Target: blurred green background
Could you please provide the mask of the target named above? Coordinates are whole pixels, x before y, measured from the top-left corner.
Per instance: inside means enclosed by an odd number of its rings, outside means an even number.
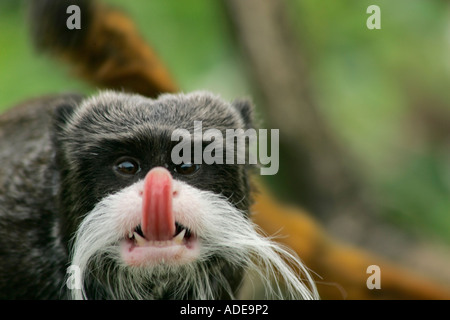
[[[315,97],[337,136],[356,156],[365,170],[370,188],[381,203],[383,218],[411,233],[450,244],[450,5],[448,1],[414,0],[378,1],[288,0],[290,17],[298,35],[307,61]],[[166,63],[183,90],[210,89],[228,99],[252,94],[245,64],[235,43],[223,6],[219,1],[203,0],[169,0],[159,1],[137,0],[130,1],[111,0],[107,1],[124,8],[136,22],[144,37],[149,40]],[[92,93],[97,90],[72,76],[66,66],[36,52],[32,47],[25,21],[25,9],[22,1],[0,0],[0,111],[28,98],[50,93],[73,91]],[[381,30],[367,30],[366,25],[366,7],[375,3],[381,7]]]

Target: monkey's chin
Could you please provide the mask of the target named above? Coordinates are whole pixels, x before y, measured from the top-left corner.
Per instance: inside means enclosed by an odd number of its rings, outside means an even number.
[[[143,241],[138,241],[131,239],[124,239],[121,243],[121,257],[126,264],[136,267],[152,267],[160,264],[177,265],[187,264],[198,259],[200,251],[200,246],[196,238],[192,238],[188,242],[184,241],[180,243],[175,239],[164,241],[148,241],[144,239]]]

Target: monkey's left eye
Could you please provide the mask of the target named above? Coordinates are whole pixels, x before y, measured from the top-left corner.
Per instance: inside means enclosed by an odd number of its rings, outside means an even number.
[[[133,159],[122,159],[117,162],[117,163],[114,168],[119,173],[125,175],[133,175],[139,172],[140,171],[140,167],[137,161]]]

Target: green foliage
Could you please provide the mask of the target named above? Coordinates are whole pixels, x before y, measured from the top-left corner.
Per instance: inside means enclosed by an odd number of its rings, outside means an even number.
[[[4,3],[0,8],[0,110],[4,110],[14,104],[33,97],[51,93],[73,91],[89,92],[92,90],[85,84],[73,77],[68,76],[66,68],[61,64],[41,55],[36,54],[32,47],[28,32],[28,26],[25,22],[25,10],[22,2],[18,1],[15,5]]]
[[[450,155],[448,140],[450,136],[450,39],[449,35],[450,25],[449,3],[442,1],[403,0],[389,1],[364,1],[302,0],[289,2],[292,7],[291,16],[310,65],[315,96],[320,103],[321,110],[339,137],[361,161],[361,169],[384,210],[381,214],[387,219],[425,237],[440,238],[450,243]],[[381,30],[367,30],[366,25],[366,8],[373,4],[379,5],[381,12]],[[429,121],[422,115],[430,112],[442,115],[440,128],[434,126],[434,121]]]

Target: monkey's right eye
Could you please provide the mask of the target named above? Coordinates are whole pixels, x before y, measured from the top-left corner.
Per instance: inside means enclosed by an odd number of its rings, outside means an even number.
[[[117,162],[117,163],[114,168],[119,173],[123,175],[133,175],[139,172],[141,169],[137,161],[133,159],[122,159]]]

